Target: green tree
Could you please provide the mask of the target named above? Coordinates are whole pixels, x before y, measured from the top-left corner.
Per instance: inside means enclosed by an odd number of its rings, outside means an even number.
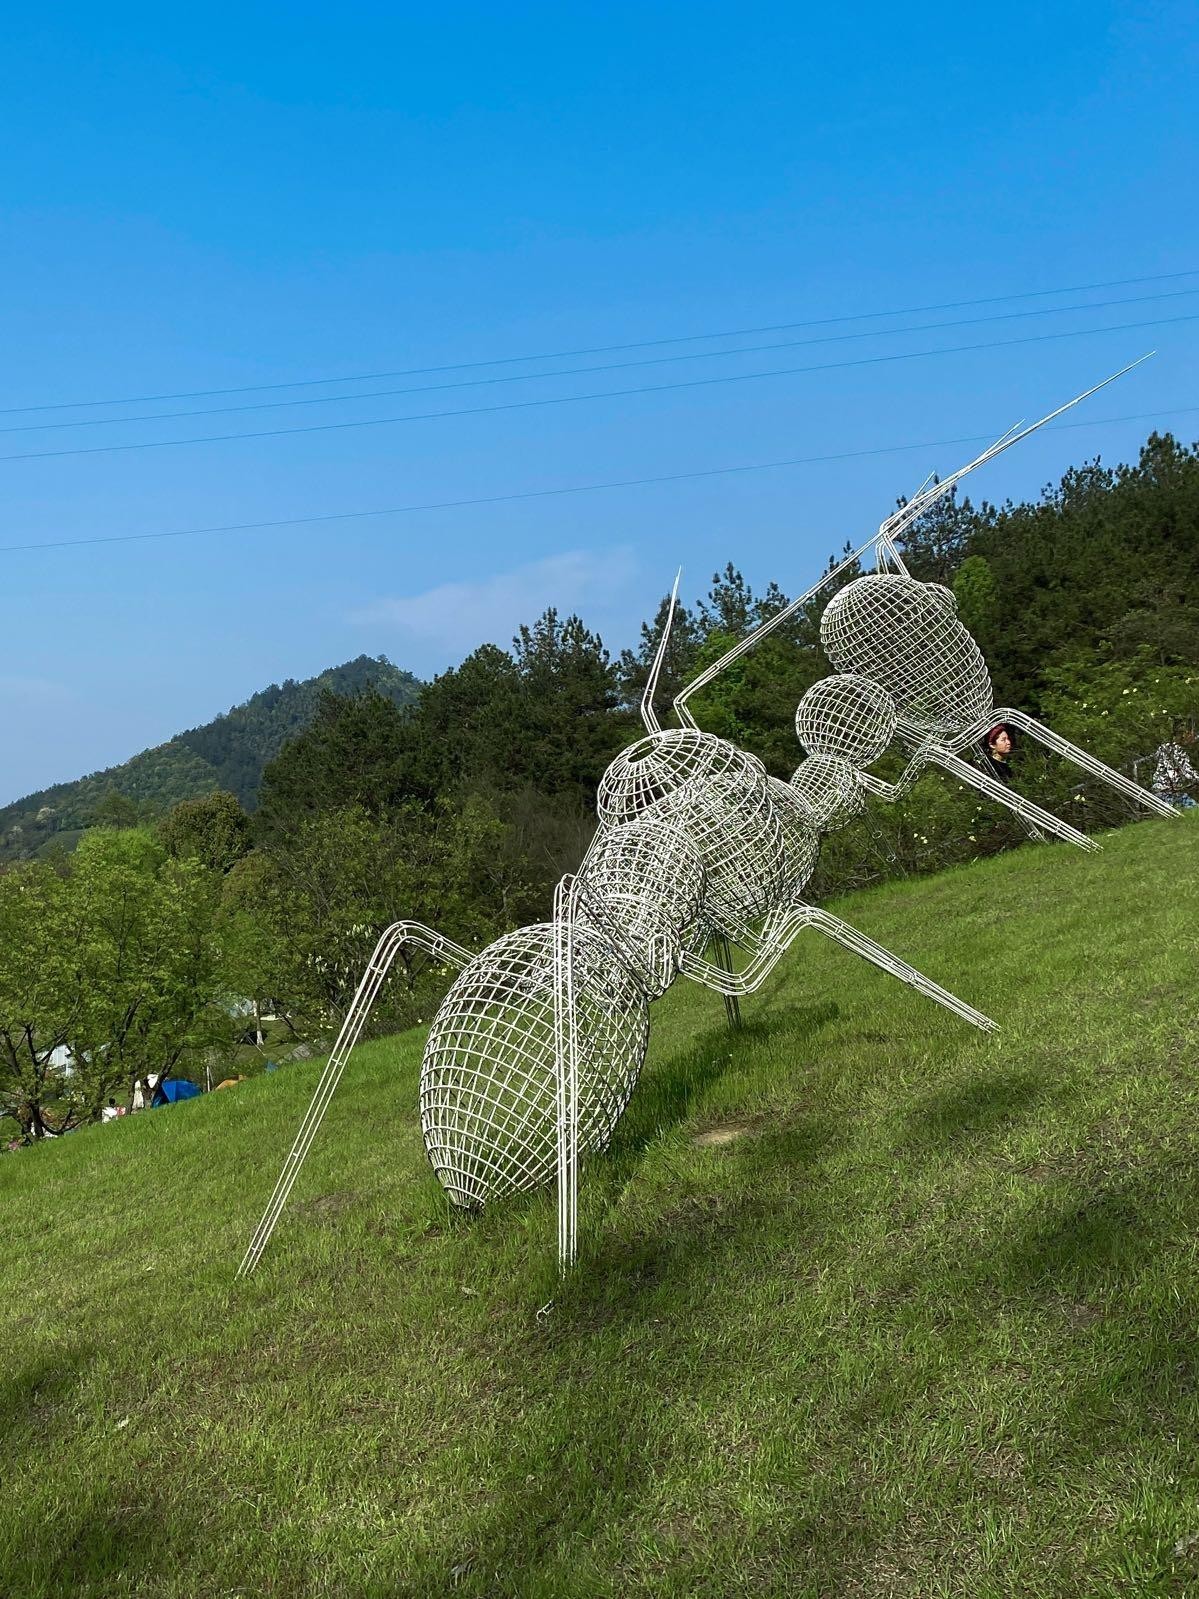
[[[1047,669],[1042,713],[1054,729],[1115,767],[1128,769],[1132,762],[1151,757],[1159,744],[1169,739],[1176,723],[1193,723],[1199,716],[1199,667],[1161,666],[1152,651],[1146,648],[1130,659],[1104,660],[1096,651]],[[1152,777],[1151,769],[1139,773],[1143,782]]]
[[[304,818],[357,804],[373,815],[381,815],[407,798],[406,759],[410,747],[404,715],[389,698],[370,687],[351,697],[323,692],[310,726],[287,744],[263,772],[258,815],[260,831],[285,831]]]
[[[905,563],[912,574],[921,580],[951,585],[955,573],[969,550],[978,525],[978,519],[969,499],[958,500],[956,489],[952,489],[910,525],[902,537]],[[902,499],[896,502],[901,509],[906,502]]]
[[[410,801],[381,821],[359,806],[312,815],[239,862],[227,876],[223,893],[224,936],[239,991],[263,1004],[272,1003],[297,1037],[328,1036],[342,1021],[380,933],[393,921],[418,919],[467,944],[483,944],[522,917],[527,899],[520,863],[505,849],[505,828],[480,795],[458,805],[447,803],[432,810]],[[405,949],[397,962],[396,976],[377,1006],[371,1027],[384,1031],[427,1014],[444,985],[444,973],[430,973],[422,953]]]
[[[616,713],[619,700],[616,672],[599,636],[589,631],[576,614],[563,619],[551,607],[530,627],[523,625],[514,641],[514,658],[520,685],[524,729],[517,761],[521,776],[545,793],[592,799],[603,772],[631,730]]]
[[[137,827],[139,819],[139,806],[134,799],[114,788],[110,788],[97,803],[89,819],[89,825],[102,828],[120,829]]]
[[[155,836],[144,830],[92,831],[82,840],[72,862],[67,888],[79,998],[68,1034],[75,1065],[72,1085],[85,1114],[96,1114],[110,1095],[131,1099],[134,1081],[153,1073],[163,1074],[229,1045],[233,1031],[224,954],[216,929],[219,877],[196,858],[172,859]]]
[[[22,1137],[31,1141],[74,1124],[66,1074],[55,1062],[65,1056],[78,1022],[82,990],[75,957],[74,922],[68,907],[68,884],[58,872],[43,862],[26,863],[0,873],[0,1118],[10,1117]]]
[[[223,876],[251,847],[251,822],[234,794],[218,791],[202,798],[182,801],[173,808],[156,828],[158,838],[173,859],[197,859],[210,870]]]
[[[953,580],[952,588],[957,601],[959,618],[986,654],[994,643],[1000,617],[1000,600],[998,586],[991,568],[984,556],[971,555],[964,560]]]

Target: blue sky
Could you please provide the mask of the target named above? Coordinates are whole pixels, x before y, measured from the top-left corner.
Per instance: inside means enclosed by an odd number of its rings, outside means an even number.
[[[485,497],[994,433],[1051,405],[1154,345],[1159,357],[1090,404],[1090,418],[1199,407],[1196,349],[1199,303],[1199,105],[1194,11],[1188,4],[809,8],[689,5],[56,7],[46,18],[8,16],[0,62],[0,429],[4,516],[0,545],[54,542]],[[428,675],[553,603],[580,611],[614,649],[629,641],[681,562],[688,598],[727,560],[794,593],[845,538],[864,538],[900,492],[973,451],[966,445],[667,484],[258,532],[0,554],[0,801],[122,759],[286,676],[300,677],[365,651]],[[606,346],[985,298],[977,308],[522,366],[94,409],[27,411],[17,407],[280,384]],[[1152,424],[1138,420],[1042,435],[988,470],[975,494],[1025,496],[1082,457],[1128,458]],[[818,364],[834,369],[429,420],[122,452],[97,446],[390,417]],[[871,338],[528,381],[526,373],[865,332]],[[1151,327],[856,366],[835,363],[1151,320]],[[324,404],[323,397],[522,374],[522,381]],[[322,404],[133,423],[137,415],[320,397]],[[1000,296],[1187,271],[1191,278],[1016,301]],[[1035,310],[1054,313],[903,334],[890,328]],[[1199,437],[1199,411],[1160,422]],[[1060,310],[1121,297],[1136,304]]]

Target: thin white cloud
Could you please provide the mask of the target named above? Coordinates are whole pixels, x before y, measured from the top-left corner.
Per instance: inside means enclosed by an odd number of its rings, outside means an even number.
[[[594,628],[609,621],[612,607],[629,598],[640,567],[632,547],[620,546],[605,552],[571,551],[469,581],[445,583],[413,596],[384,597],[352,614],[352,622],[393,627],[410,640],[467,653],[486,641],[506,648],[521,623],[531,623],[550,605],[563,614],[577,612]]]
[[[66,685],[41,677],[0,673],[0,696],[7,700],[31,704],[58,703],[72,698],[70,689]]]

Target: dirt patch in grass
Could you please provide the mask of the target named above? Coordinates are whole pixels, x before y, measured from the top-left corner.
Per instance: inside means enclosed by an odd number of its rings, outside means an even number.
[[[356,1205],[362,1196],[355,1190],[337,1190],[294,1204],[294,1214],[311,1222],[328,1223],[335,1221],[347,1210]]]
[[[691,1141],[696,1147],[718,1147],[730,1144],[744,1137],[753,1135],[757,1129],[749,1123],[726,1123],[706,1129],[694,1135]]]

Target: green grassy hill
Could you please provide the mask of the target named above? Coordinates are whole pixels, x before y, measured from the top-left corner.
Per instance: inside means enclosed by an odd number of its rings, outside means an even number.
[[[655,1008],[651,1061],[611,1152],[585,1169],[580,1267],[563,1288],[555,1281],[553,1204],[542,1195],[467,1222],[449,1215],[423,1157],[415,1109],[421,1034],[378,1041],[353,1060],[269,1253],[248,1283],[232,1276],[320,1070],[314,1062],[193,1102],[0,1159],[0,1593],[17,1596],[563,1596],[1018,1596],[1179,1595],[1199,1593],[1199,1109],[1195,943],[1199,820],[1126,827],[1094,858],[1047,845],[855,898],[843,908],[858,925],[1003,1022],[988,1039],[810,933],[729,1034],[718,998],[680,984]]]
[[[243,805],[253,808],[264,768],[290,740],[310,724],[324,690],[351,696],[371,684],[402,707],[415,701],[420,682],[382,657],[362,656],[306,680],[273,684],[221,715],[115,767],[39,791],[0,808],[0,862],[32,857],[55,845],[72,850],[103,800],[114,793],[160,815],[180,800],[195,798],[223,789],[236,794]]]

